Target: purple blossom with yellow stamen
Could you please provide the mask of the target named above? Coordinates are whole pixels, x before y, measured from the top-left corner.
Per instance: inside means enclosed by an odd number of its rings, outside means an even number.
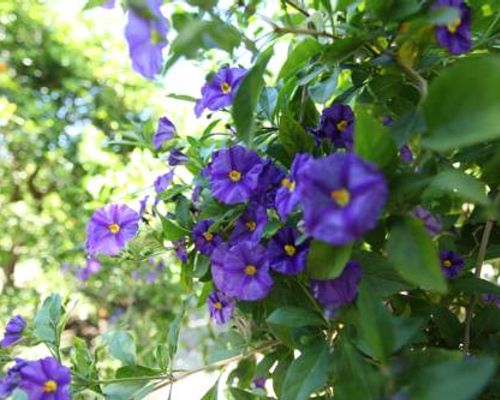
[[[162,0],[145,0],[144,5],[140,7],[133,6],[129,7],[128,14],[127,24],[125,28],[125,34],[129,48],[129,54],[132,61],[132,66],[134,70],[149,79],[153,79],[161,70],[163,66],[163,50],[167,43],[166,37],[169,27],[168,22],[161,12],[160,8],[162,4]]]
[[[195,111],[196,117],[200,117],[205,109],[216,111],[228,106],[232,103],[236,92],[247,71],[242,68],[235,68],[223,67],[215,74],[212,80],[204,85],[201,90],[202,96],[195,104]]]
[[[228,249],[226,246],[218,248],[214,253],[212,259],[212,270],[214,281],[218,289],[227,295],[245,301],[254,301],[259,300],[267,296],[273,284],[272,278],[269,273],[269,263],[267,257],[266,250],[263,246],[257,245],[247,242],[242,242]]]
[[[5,328],[4,332],[4,336],[0,344],[1,348],[6,348],[11,346],[20,340],[21,340],[22,336],[27,324],[24,318],[20,315],[16,315],[9,320]]]
[[[217,156],[212,158],[208,173],[212,191],[215,198],[221,202],[227,204],[231,204],[242,203],[251,197],[257,187],[259,176],[263,168],[262,160],[258,154],[241,146],[235,146],[226,150],[222,150],[217,153]]]
[[[195,248],[201,253],[208,256],[212,254],[213,250],[220,244],[222,243],[222,238],[218,234],[210,232],[209,229],[213,224],[215,222],[211,220],[202,220],[197,223],[194,227],[192,233],[192,239],[195,244]]]
[[[251,198],[256,202],[261,204],[267,208],[274,207],[277,190],[281,187],[281,182],[285,177],[284,171],[273,164],[272,160],[266,158],[263,162],[263,169],[260,175],[255,193]]]
[[[472,47],[471,26],[471,8],[462,0],[437,0],[432,7],[435,10],[444,7],[452,7],[457,9],[459,13],[459,17],[450,23],[445,25],[440,25],[436,26],[435,31],[436,39],[440,46],[444,47],[452,54],[456,55],[466,53],[470,51]]]
[[[351,153],[336,153],[323,158],[309,161],[300,171],[300,182],[299,189],[306,231],[312,237],[335,246],[340,246],[354,241],[360,238],[367,232],[376,226],[378,218],[385,203],[388,193],[387,183],[381,172],[372,164]]]
[[[441,267],[444,274],[446,278],[454,278],[460,274],[463,269],[464,265],[464,259],[458,254],[452,251],[442,251],[440,254]]]
[[[281,180],[281,186],[277,191],[275,199],[275,207],[281,219],[284,220],[297,206],[300,200],[299,192],[297,189],[297,181],[300,170],[313,158],[308,154],[303,154],[297,153],[293,161],[291,167],[290,175],[289,175]]]
[[[294,275],[303,271],[306,265],[309,248],[309,239],[299,244],[298,243],[299,233],[295,228],[285,227],[278,231],[274,237],[270,240],[267,252],[269,260],[270,268],[285,275]]]
[[[130,239],[136,236],[138,229],[138,225],[140,218],[139,214],[127,206],[122,204],[111,204],[95,211],[92,216],[87,226],[87,241],[86,245],[88,253],[92,255],[99,254],[103,254],[112,256],[117,255]]]
[[[319,126],[315,133],[318,139],[327,139],[331,141],[336,148],[345,148],[352,151],[354,138],[354,124],[355,126],[354,114],[350,106],[341,104],[333,104],[333,105],[323,110],[320,120]]]
[[[262,206],[256,203],[250,203],[249,205],[241,217],[236,221],[235,226],[229,241],[230,244],[235,244],[242,241],[248,241],[254,243],[258,243],[262,236],[264,228],[268,220],[266,209]]]
[[[224,324],[233,318],[235,307],[234,300],[227,296],[223,293],[219,291],[214,291],[209,294],[207,301],[210,314],[212,321],[218,324]]]
[[[48,357],[30,363],[20,369],[21,380],[18,387],[28,394],[29,399],[38,400],[69,400],[71,397],[70,392],[71,372],[68,368],[61,364],[54,357]]]

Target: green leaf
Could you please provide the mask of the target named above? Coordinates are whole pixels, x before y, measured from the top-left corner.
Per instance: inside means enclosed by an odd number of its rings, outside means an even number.
[[[471,276],[465,276],[453,280],[450,285],[453,291],[463,292],[471,294],[489,294],[500,295],[500,287],[494,283],[478,278]]]
[[[370,288],[365,283],[360,283],[359,292],[356,304],[359,312],[358,317],[358,322],[361,336],[369,347],[374,357],[382,361],[386,360],[390,354],[394,344],[394,333],[390,314],[384,309],[381,300],[377,299],[371,292]]]
[[[178,346],[179,336],[183,318],[184,318],[186,310],[186,303],[183,303],[182,310],[177,314],[175,318],[170,324],[167,339],[168,351],[170,359],[170,365],[174,364],[173,363],[174,357],[177,352]]]
[[[280,71],[278,75],[278,79],[286,79],[293,75],[303,67],[309,62],[311,58],[320,53],[323,47],[318,41],[312,38],[307,38],[295,46],[292,50],[288,55],[285,62]]]
[[[487,357],[473,357],[462,360],[454,360],[438,363],[421,370],[416,370],[409,388],[410,398],[422,400],[441,400],[445,399],[462,400],[472,400],[478,394],[491,378],[495,370],[495,363],[494,359]]]
[[[37,313],[34,320],[34,330],[37,337],[44,342],[47,342],[55,344],[58,338],[58,326],[64,311],[61,302],[61,297],[57,294],[52,294],[47,298],[46,298]]]
[[[106,396],[106,400],[122,400],[126,399],[133,400],[137,400],[144,399],[146,395],[154,390],[154,383],[150,383],[140,382],[139,383],[133,382],[123,382],[119,383],[113,383],[102,386],[102,393]]]
[[[313,85],[308,87],[309,93],[311,97],[316,103],[325,104],[332,96],[337,88],[338,74],[339,73],[335,72],[325,79],[318,82]]]
[[[430,196],[433,192],[444,193],[448,193],[453,195],[457,195],[466,200],[483,205],[489,205],[490,202],[486,194],[486,189],[484,184],[472,176],[456,169],[446,169],[433,177],[428,188],[424,191],[423,196]]]
[[[432,304],[432,315],[434,316],[433,321],[436,325],[441,335],[444,339],[447,345],[453,348],[458,348],[463,333],[463,329],[456,315],[450,311],[447,307],[439,304]]]
[[[291,363],[286,375],[282,386],[280,399],[285,400],[304,400],[309,399],[309,395],[313,392],[320,389],[325,385],[331,368],[330,357],[328,346],[323,342],[304,348],[301,355]]]
[[[130,333],[123,331],[114,331],[106,333],[105,337],[108,343],[110,355],[123,362],[131,365],[135,365],[136,353],[136,345],[134,339]]]
[[[85,341],[80,338],[76,337],[73,339],[72,356],[72,361],[73,369],[77,372],[86,377],[91,376],[97,376],[97,373],[94,358],[89,350]]]
[[[312,241],[308,255],[307,270],[311,278],[322,280],[333,279],[339,276],[342,272],[351,255],[352,244],[347,245],[340,247],[334,247],[321,241]]]
[[[445,293],[447,289],[446,281],[441,271],[437,248],[426,231],[421,221],[411,218],[404,218],[391,229],[387,245],[388,257],[402,277],[415,284],[423,288],[441,293]]]
[[[266,320],[267,324],[277,325],[281,325],[292,328],[307,326],[325,326],[325,321],[321,316],[310,310],[304,308],[291,306],[285,306],[287,307],[282,307],[275,310],[270,314]]]
[[[461,59],[441,72],[431,83],[428,95],[423,103],[423,107],[428,126],[427,135],[422,143],[425,147],[438,151],[449,151],[459,148],[500,138],[500,90],[500,56],[478,56],[470,58]]]
[[[334,64],[338,63],[349,57],[365,43],[365,39],[361,37],[356,36],[352,36],[336,40],[333,44],[326,47],[321,57],[320,62]]]
[[[247,145],[251,146],[254,135],[254,121],[255,117],[254,112],[264,84],[263,76],[268,62],[273,54],[273,50],[271,46],[261,54],[252,68],[248,72],[242,81],[237,91],[234,99],[232,113],[237,130],[237,134]]]
[[[205,393],[201,399],[202,400],[218,400],[218,396],[219,378],[210,389]]]
[[[305,130],[299,123],[289,116],[283,115],[281,118],[279,128],[279,136],[282,143],[287,152],[292,157],[298,152],[311,152],[314,146],[314,140],[312,135],[308,134]]]
[[[426,18],[427,22],[434,25],[446,25],[451,23],[459,18],[460,18],[460,13],[458,7],[450,7],[442,6],[435,9],[431,10]]]
[[[355,152],[364,159],[371,161],[377,165],[382,169],[389,170],[393,164],[397,163],[397,147],[395,142],[388,129],[364,110],[356,108],[356,133],[354,142]]]
[[[183,228],[176,223],[166,218],[161,216],[162,227],[163,231],[163,235],[166,240],[174,241],[182,238],[187,235],[190,231]]]

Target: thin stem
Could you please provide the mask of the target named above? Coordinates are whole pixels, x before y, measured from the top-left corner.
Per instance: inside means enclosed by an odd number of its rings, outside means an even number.
[[[319,37],[327,37],[333,39],[337,39],[337,36],[327,32],[308,29],[292,28],[283,27],[276,25],[272,22],[273,28],[275,33],[280,34],[289,34],[287,33],[296,34],[300,35],[299,34],[312,36]]]
[[[475,265],[475,277],[480,279],[481,273],[492,229],[496,221],[495,215],[493,217],[487,220],[481,240],[477,258]],[[466,312],[465,325],[463,350],[464,354],[468,355],[470,350],[471,328],[474,308],[477,303],[479,298],[478,295],[473,295],[468,308],[467,306]],[[494,210],[496,211],[500,204],[500,187],[499,185],[497,194],[494,201]]]
[[[277,341],[271,341],[262,346],[258,347],[247,353],[236,356],[223,360],[213,363],[203,367],[188,371],[176,377],[172,377],[168,379],[164,382],[159,383],[153,390],[153,392],[158,390],[175,382],[185,378],[191,375],[204,371],[208,371],[220,368],[232,363],[249,357],[257,353],[260,353],[264,351],[272,348],[278,345],[280,343]]]
[[[289,5],[293,8],[301,13],[307,17],[310,17],[310,14],[305,10],[300,7],[292,1],[290,0],[284,0],[284,4],[285,3]]]

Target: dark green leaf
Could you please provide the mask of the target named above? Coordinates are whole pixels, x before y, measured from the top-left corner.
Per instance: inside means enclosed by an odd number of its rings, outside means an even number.
[[[444,293],[447,289],[447,285],[441,270],[437,249],[425,229],[421,221],[410,218],[404,218],[391,229],[387,245],[388,257],[391,262],[402,276],[410,282],[429,290]]]
[[[452,281],[450,285],[453,291],[461,291],[466,293],[475,294],[489,294],[500,295],[500,287],[493,283],[482,279],[471,276],[465,276],[459,278]]]
[[[428,95],[423,105],[428,127],[428,135],[423,141],[424,146],[437,151],[447,151],[500,138],[500,90],[500,56],[479,56],[460,60],[441,72],[437,78],[430,85]]]
[[[286,61],[280,71],[278,77],[280,79],[286,79],[294,74],[309,62],[312,57],[320,53],[323,47],[318,41],[312,38],[307,38],[295,46],[292,51],[287,55]]]
[[[292,328],[296,327],[311,326],[325,326],[325,321],[321,316],[312,311],[299,307],[288,306],[279,308],[273,311],[266,320],[268,324],[277,325],[281,325]]]
[[[292,158],[298,152],[310,152],[315,144],[312,135],[308,134],[300,124],[292,118],[284,115],[280,120],[279,133],[280,139],[285,149]]]
[[[254,112],[264,84],[264,73],[268,62],[273,54],[273,49],[270,47],[261,54],[252,68],[248,72],[241,83],[237,91],[233,104],[233,116],[237,130],[237,134],[247,145],[251,146],[254,135]]]
[[[326,280],[338,277],[342,272],[351,255],[352,245],[348,245],[340,247],[334,247],[321,241],[313,241],[311,244],[308,257],[307,270],[312,279]]]
[[[330,360],[330,355],[328,347],[324,341],[305,348],[304,348],[301,355],[291,363],[286,375],[282,386],[280,399],[285,400],[304,400],[309,399],[309,395],[313,392],[322,388],[326,383],[330,370],[331,365]]]
[[[309,93],[313,101],[317,103],[324,104],[331,98],[337,87],[338,74],[335,72],[327,78],[318,82],[313,85],[308,87]]]

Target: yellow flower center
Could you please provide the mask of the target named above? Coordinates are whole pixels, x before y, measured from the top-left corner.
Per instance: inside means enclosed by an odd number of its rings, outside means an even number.
[[[447,259],[442,262],[442,266],[445,268],[450,268],[452,266],[452,262],[449,260]]]
[[[286,254],[290,257],[293,257],[295,255],[296,251],[296,247],[290,244],[286,244],[285,246],[284,244],[284,250]]]
[[[56,391],[58,387],[57,382],[56,382],[53,380],[49,380],[45,382],[43,388],[43,392],[50,393],[56,392]]]
[[[348,126],[348,121],[346,120],[342,120],[336,124],[337,129],[342,133]]]
[[[461,20],[462,19],[458,18],[454,20],[454,21],[447,25],[447,28],[448,32],[453,34],[456,33],[456,32],[458,28],[461,24]]]
[[[251,265],[247,265],[244,270],[245,274],[248,276],[254,276],[257,270],[255,266]]]
[[[330,193],[330,197],[336,202],[338,206],[343,207],[345,207],[350,201],[350,194],[348,190],[344,189],[338,189],[340,190],[335,190]]]
[[[229,94],[227,93],[231,92],[231,87],[229,83],[227,82],[222,82],[221,85],[221,89],[224,94]]]
[[[209,242],[212,241],[213,238],[213,234],[209,232],[205,232],[204,234],[203,232],[203,238],[204,236],[205,240]]]
[[[109,231],[113,234],[117,234],[120,230],[120,228],[119,224],[114,223],[109,225],[108,226]]]
[[[287,178],[285,178],[281,180],[281,182],[282,186],[286,187],[291,193],[295,188],[295,182]]]
[[[214,304],[214,308],[218,310],[221,310],[223,306],[222,307],[222,303],[218,301],[219,302],[215,302]]]
[[[235,170],[231,170],[229,174],[229,177],[231,181],[235,182],[239,182],[241,179],[241,173],[239,171]]]
[[[246,222],[246,225],[249,231],[252,232],[256,229],[256,222],[254,221],[250,221]]]

